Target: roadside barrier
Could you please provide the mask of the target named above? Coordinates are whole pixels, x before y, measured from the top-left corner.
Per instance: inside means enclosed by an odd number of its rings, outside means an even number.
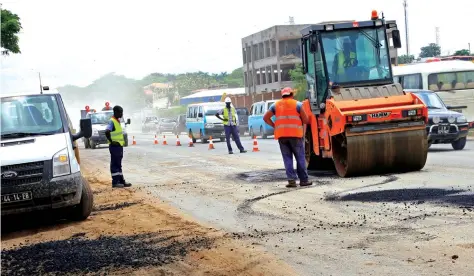
[[[164,134],[163,136],[163,145],[168,145],[166,140],[166,136]]]
[[[193,140],[191,136],[192,135],[187,136],[189,137],[189,146],[187,147],[194,147]]]
[[[212,136],[210,136],[209,141],[209,150],[215,149],[212,138]]]
[[[258,146],[258,142],[256,136],[254,136],[253,145],[253,150],[251,151],[256,152],[260,151],[259,150]]]
[[[180,139],[179,140],[179,135],[177,135],[176,146],[181,146]]]
[[[157,135],[155,135],[154,138],[154,143],[155,145],[159,144],[157,137]]]

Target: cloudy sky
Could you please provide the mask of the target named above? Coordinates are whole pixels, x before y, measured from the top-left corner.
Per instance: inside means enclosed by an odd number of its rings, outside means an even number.
[[[52,88],[67,84],[84,86],[106,73],[114,72],[133,78],[140,78],[152,72],[174,73],[199,70],[213,72],[230,71],[242,65],[241,48],[241,38],[277,24],[287,24],[289,16],[293,16],[297,25],[332,20],[368,20],[372,9],[383,11],[387,19],[396,19],[404,37],[404,14],[402,0],[337,0],[327,1],[303,0],[281,1],[258,1],[252,0],[228,1],[205,0],[201,1],[187,0],[164,1],[138,0],[131,1],[117,0],[74,1],[70,0],[0,0],[4,7],[20,16],[23,29],[19,39],[22,54],[1,57],[1,93],[21,93],[38,90],[38,71],[42,74],[43,84]],[[443,54],[467,47],[469,42],[474,46],[472,15],[474,1],[466,0],[408,0],[409,12],[410,52],[418,56],[420,47],[435,41],[435,27],[440,27],[440,42]],[[399,54],[405,53],[406,49],[400,49]]]

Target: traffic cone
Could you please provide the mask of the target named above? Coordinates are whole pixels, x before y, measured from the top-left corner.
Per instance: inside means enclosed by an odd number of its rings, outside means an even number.
[[[155,135],[154,139],[154,143],[155,145],[159,144],[157,137],[157,135]]]
[[[210,136],[209,141],[209,150],[215,149],[214,146],[212,138],[212,136]]]
[[[132,145],[136,145],[137,144],[134,136],[132,136]]]
[[[163,135],[163,145],[167,145],[166,137],[167,136]]]
[[[258,146],[258,142],[256,138],[256,136],[254,136],[253,146],[253,150],[251,151],[256,152],[260,151],[259,150]]]
[[[194,147],[193,140],[190,134],[189,136],[189,147]]]
[[[179,135],[177,135],[176,147],[177,146],[181,146],[180,139],[179,140]]]

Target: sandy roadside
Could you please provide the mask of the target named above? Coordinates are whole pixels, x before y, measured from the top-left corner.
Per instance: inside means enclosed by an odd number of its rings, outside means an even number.
[[[69,274],[76,275],[216,275],[297,275],[293,269],[273,256],[264,252],[261,247],[232,239],[221,231],[197,223],[191,218],[171,207],[141,192],[124,189],[111,190],[107,172],[93,169],[92,162],[83,161],[82,169],[94,192],[94,212],[85,222],[73,222],[67,221],[42,224],[18,231],[2,232],[2,275],[35,275],[40,274],[65,275]]]

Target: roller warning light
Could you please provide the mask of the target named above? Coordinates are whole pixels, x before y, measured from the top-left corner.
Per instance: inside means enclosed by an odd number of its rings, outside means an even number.
[[[373,20],[377,20],[378,18],[378,14],[376,10],[372,10],[371,19]]]

